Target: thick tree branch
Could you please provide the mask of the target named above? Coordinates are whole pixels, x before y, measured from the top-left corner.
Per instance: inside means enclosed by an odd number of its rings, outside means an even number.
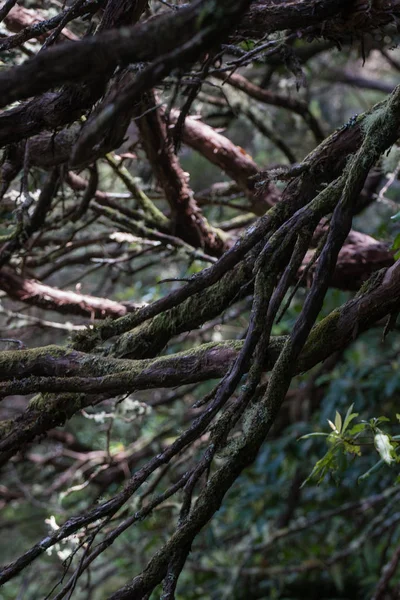
[[[136,361],[97,357],[67,349],[54,347],[0,353],[0,378],[3,382],[0,386],[0,394],[27,394],[37,392],[77,392],[117,394],[138,389],[146,389],[156,387],[170,387],[224,376],[233,364],[242,346],[242,341],[220,343],[210,343],[191,351],[159,358]],[[398,310],[400,306],[400,260],[393,266],[374,275],[357,296],[336,310],[314,327],[293,371],[299,373],[307,371],[333,353],[343,349],[359,335],[383,317]],[[92,403],[93,399],[83,394],[73,401],[52,399],[47,406],[46,400],[33,403],[27,413],[21,417],[0,442],[1,462],[23,444],[58,424],[62,424],[77,411]],[[266,358],[265,369],[272,368],[282,348],[283,338],[272,338]]]
[[[0,288],[7,293],[9,297],[27,304],[47,310],[53,310],[61,314],[69,314],[83,316],[93,318],[119,317],[132,311],[137,310],[138,306],[116,302],[111,300],[59,289],[45,285],[35,280],[22,277],[10,269],[3,267],[0,271]]]
[[[10,69],[0,75],[0,108],[16,100],[26,98],[65,83],[75,83],[89,77],[94,78],[106,72],[111,72],[118,66],[125,66],[131,62],[152,61],[189,42],[198,31],[199,25],[204,27],[204,37],[200,46],[197,50],[197,58],[203,50],[223,37],[235,23],[249,4],[249,0],[218,0],[218,7],[214,0],[197,0],[188,7],[177,12],[165,14],[132,28],[107,31],[91,38],[86,38],[77,43],[67,43],[49,49],[21,65]]]
[[[300,2],[293,0],[286,2],[276,2],[272,0],[257,0],[251,4],[250,8],[237,31],[237,35],[257,39],[262,38],[265,34],[275,31],[291,29],[296,31],[305,30],[310,34],[317,36],[322,36],[336,40],[342,36],[346,38],[349,34],[362,35],[395,22],[400,15],[400,0],[328,0],[305,2]]]
[[[212,163],[218,166],[238,183],[248,196],[255,214],[264,214],[267,208],[274,205],[279,200],[279,193],[273,184],[269,183],[260,191],[256,190],[253,177],[259,173],[259,168],[250,156],[241,148],[232,143],[228,138],[217,132],[213,128],[193,117],[186,117],[182,133],[182,137],[185,144],[199,152]],[[176,123],[179,115],[178,111],[172,111],[171,116],[171,122]]]
[[[142,97],[142,102],[136,107],[137,117],[137,123],[141,135],[142,143],[154,172],[164,192],[171,210],[171,220],[174,234],[195,247],[203,247],[208,254],[215,255],[221,255],[226,248],[226,243],[220,232],[212,228],[204,217],[195,200],[186,175],[180,165],[179,160],[174,151],[172,141],[169,139],[167,129],[154,94],[150,92]]]
[[[47,27],[43,22],[38,12],[16,4],[5,17],[4,21],[8,29],[13,32],[19,34],[8,39],[4,42],[0,42],[0,51],[5,50],[22,43],[33,37],[39,38],[45,34]],[[77,41],[79,38],[66,28],[63,28],[61,34],[64,39],[73,41]],[[90,2],[86,0],[83,7],[79,6],[78,14],[83,10],[89,11],[94,7],[98,8],[99,3],[94,2]],[[60,19],[59,14],[49,25],[49,30],[53,25],[57,25],[56,20],[61,22],[63,14]]]

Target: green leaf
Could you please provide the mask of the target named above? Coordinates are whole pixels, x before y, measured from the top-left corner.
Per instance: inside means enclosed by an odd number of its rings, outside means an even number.
[[[336,410],[335,421],[335,426],[338,433],[341,433],[342,427],[342,418],[339,412],[337,411]]]
[[[378,424],[384,422],[390,422],[390,419],[388,417],[384,416],[381,416],[376,419],[376,424]]]
[[[341,592],[343,592],[344,588],[345,576],[345,571],[343,567],[343,566],[338,563],[332,565],[329,570],[332,578],[337,589]]]
[[[347,411],[344,421],[342,431],[343,434],[347,429],[352,420],[353,420],[357,417],[359,413],[352,413],[353,408],[355,404],[352,404]]]
[[[394,239],[391,249],[393,250],[397,250],[400,249],[400,233],[398,233]]]
[[[302,437],[298,438],[298,441],[308,439],[312,437],[322,436],[326,436],[331,435],[323,432],[322,432],[315,432],[300,436]]]
[[[330,449],[320,460],[318,460],[307,479],[302,483],[301,488],[305,486],[308,482],[314,478],[317,478],[317,486],[321,483],[328,472],[337,468],[336,455],[336,451],[339,446],[335,446]]]
[[[348,441],[344,440],[343,442],[346,452],[360,456],[361,456],[361,447],[358,445]]]
[[[348,431],[348,434],[352,435],[352,436],[366,429],[367,425],[364,423],[359,423],[355,425]]]

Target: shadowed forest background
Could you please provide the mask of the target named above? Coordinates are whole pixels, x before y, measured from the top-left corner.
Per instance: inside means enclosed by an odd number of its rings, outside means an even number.
[[[0,4],[0,544],[0,599],[152,600],[303,599],[394,600],[400,597],[399,391],[400,231],[400,86],[400,0],[3,0]]]

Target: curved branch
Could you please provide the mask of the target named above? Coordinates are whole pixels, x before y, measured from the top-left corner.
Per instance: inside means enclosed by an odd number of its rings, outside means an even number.
[[[231,177],[245,191],[249,198],[254,212],[259,215],[264,214],[267,208],[274,205],[279,199],[279,193],[275,186],[270,182],[260,191],[256,189],[253,177],[259,173],[259,167],[247,153],[213,128],[193,117],[186,117],[182,133],[182,138],[185,144],[199,152],[208,160],[219,167]],[[171,123],[176,123],[180,114],[176,111],[171,111]]]

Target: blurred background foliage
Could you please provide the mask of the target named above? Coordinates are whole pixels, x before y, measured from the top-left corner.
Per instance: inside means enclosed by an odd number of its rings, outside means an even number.
[[[305,375],[295,378],[280,417],[256,461],[239,479],[211,523],[198,536],[178,586],[178,600],[272,599],[370,599],[383,567],[400,543],[400,491],[397,484],[398,465],[385,465],[362,481],[357,480],[380,459],[373,447],[363,448],[361,457],[344,457],[340,472],[328,475],[319,486],[312,481],[300,487],[326,450],[325,438],[298,439],[309,432],[328,431],[327,419],[333,420],[337,410],[343,415],[352,403],[361,420],[386,415],[391,421],[385,427],[393,435],[400,433],[396,421],[400,391],[399,326],[383,341],[381,323],[360,337],[347,349]],[[11,463],[2,484],[16,496],[4,502],[0,524],[0,563],[5,563],[45,535],[47,530],[90,505],[114,494],[125,477],[179,434],[196,411],[193,404],[212,388],[212,381],[169,391],[137,392],[127,399],[120,398],[71,419],[63,429],[74,436],[75,448],[57,453],[57,440],[46,439],[28,449],[32,461]],[[400,72],[376,49],[384,41],[371,39],[364,66],[359,44],[339,49],[329,46],[302,65],[306,85],[296,92],[297,77],[283,65],[273,68],[263,58],[246,70],[249,78],[264,78],[268,87],[307,99],[326,132],[332,131],[385,97],[381,92],[335,81],[334,70],[341,70],[390,84],[397,84]],[[51,272],[59,259],[55,247],[40,267],[46,284],[129,302],[152,302],[180,284],[162,280],[186,277],[204,267],[204,263],[173,247],[136,258],[134,265],[96,262],[86,246],[69,254],[74,260]],[[101,600],[132,576],[132,562],[139,571],[170,532],[170,524],[180,509],[174,499],[161,505],[149,519],[130,528],[99,558],[74,591],[74,598]],[[223,129],[225,135],[241,147],[262,167],[289,163],[286,156],[239,111],[216,108],[200,97],[195,109],[206,122]],[[18,337],[28,346],[67,342],[70,331],[43,325],[43,320],[80,327],[86,321],[20,305],[2,297],[2,337]],[[60,577],[66,564],[73,559],[80,540],[74,537],[61,544],[45,560],[26,569],[23,576],[0,590],[1,600],[44,598],[42,589],[49,590]],[[170,341],[168,353],[191,347],[194,343],[243,337],[248,321],[249,301],[243,300],[227,310],[220,322]],[[354,228],[392,244],[400,229],[391,218],[399,209],[399,183],[396,178],[383,201],[373,203],[355,219]],[[300,162],[316,143],[301,119],[285,110],[255,104],[255,108]],[[180,152],[181,165],[190,175],[191,186],[199,196],[214,183],[229,179],[193,150],[183,147]],[[136,157],[125,160],[126,167],[160,208],[163,201],[140,148]],[[244,201],[243,195],[232,195],[231,206],[207,204],[202,207],[209,221],[217,225],[245,213],[232,207]],[[126,187],[104,161],[99,161],[99,189],[125,195]],[[300,289],[273,334],[289,333],[302,305],[305,291]],[[103,238],[108,250],[120,244],[109,245],[110,224],[103,217],[91,224],[90,233],[96,239]],[[353,293],[330,289],[325,301],[324,315],[352,297]],[[121,476],[108,483],[112,457],[125,452],[128,457]],[[8,418],[18,415],[25,400],[17,397],[5,400],[1,416]],[[54,212],[61,220],[64,209],[76,199],[66,187]],[[163,474],[166,486],[187,468],[183,455],[181,463]],[[7,203],[1,210],[1,234],[7,233],[12,211]],[[146,247],[139,241],[123,242],[125,252],[142,252]],[[42,185],[43,173],[36,170],[30,181],[32,194]],[[152,487],[150,483],[128,510],[137,510]],[[393,599],[400,597],[400,573],[392,578]],[[391,163],[388,156],[382,167],[390,174],[398,165],[397,153]],[[78,460],[83,449],[90,448],[91,460]],[[400,61],[400,50],[389,49],[391,59]],[[398,35],[385,42],[386,47],[398,46]],[[18,61],[21,55],[17,52],[3,61]],[[53,2],[42,3],[52,16]],[[303,40],[297,40],[294,49],[308,46]],[[62,486],[62,477],[68,477],[68,493]],[[132,198],[126,197],[126,206],[136,206]],[[36,41],[26,45],[34,51]]]

